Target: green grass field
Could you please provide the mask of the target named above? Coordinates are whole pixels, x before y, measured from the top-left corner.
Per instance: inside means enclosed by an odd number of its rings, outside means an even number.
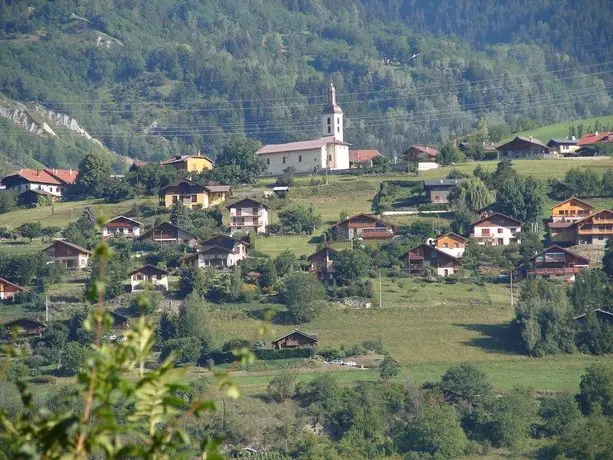
[[[553,138],[565,138],[569,135],[569,126],[575,126],[582,124],[585,130],[590,126],[594,127],[597,120],[604,125],[613,125],[613,115],[603,116],[598,117],[574,120],[546,126],[516,133],[509,137],[507,140],[509,140],[516,136],[533,136],[546,143]]]

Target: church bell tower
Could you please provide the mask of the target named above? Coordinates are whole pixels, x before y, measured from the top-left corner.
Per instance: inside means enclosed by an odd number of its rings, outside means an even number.
[[[324,109],[322,115],[322,135],[326,137],[330,136],[334,136],[335,139],[339,141],[343,141],[343,112],[340,106],[336,102],[336,92],[332,80],[330,83],[328,90],[328,104]]]

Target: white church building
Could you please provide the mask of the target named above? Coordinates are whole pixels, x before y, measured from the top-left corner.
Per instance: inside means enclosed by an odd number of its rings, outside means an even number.
[[[321,127],[323,136],[317,139],[280,144],[272,144],[264,146],[256,152],[265,162],[267,166],[267,173],[271,175],[281,175],[284,169],[292,166],[298,173],[311,173],[323,170],[349,169],[349,145],[343,141],[343,112],[341,108],[336,102],[336,91],[331,81],[328,91],[328,103],[321,116]]]

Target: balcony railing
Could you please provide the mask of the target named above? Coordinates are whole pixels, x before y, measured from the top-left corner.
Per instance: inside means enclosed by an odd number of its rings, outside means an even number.
[[[380,238],[391,238],[394,234],[393,230],[388,228],[370,228],[368,229],[363,229],[359,234],[362,238],[366,239],[373,238],[371,239]]]
[[[578,234],[585,235],[593,234],[600,235],[608,235],[613,236],[613,229],[588,228],[582,228],[578,230]]]
[[[528,271],[528,275],[557,275],[576,274],[580,272],[587,267],[581,266],[577,266],[573,267],[553,268],[537,268]]]
[[[231,212],[231,217],[260,217],[264,214],[263,213],[262,211],[254,212],[253,211],[247,212],[242,211],[240,212],[241,213],[233,211],[235,212]]]

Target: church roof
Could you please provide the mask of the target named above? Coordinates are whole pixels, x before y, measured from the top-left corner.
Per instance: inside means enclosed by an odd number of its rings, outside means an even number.
[[[265,145],[256,152],[257,155],[266,154],[279,153],[317,149],[321,148],[331,143],[343,145],[349,145],[346,143],[338,140],[333,136],[327,136],[316,139],[280,144],[273,144]]]

